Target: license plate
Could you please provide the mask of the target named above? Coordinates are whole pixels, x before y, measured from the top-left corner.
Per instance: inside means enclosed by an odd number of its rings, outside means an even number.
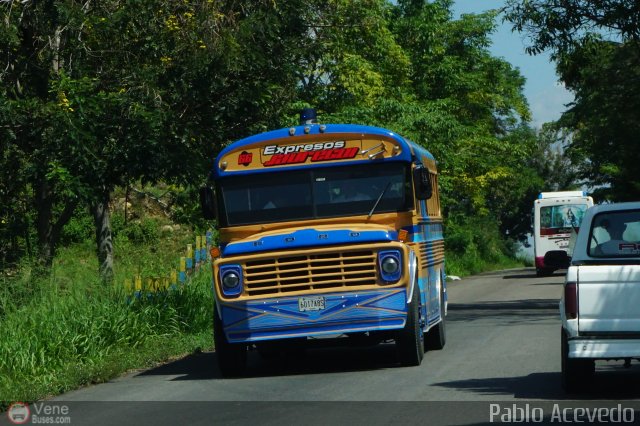
[[[321,296],[316,296],[314,297],[300,297],[298,300],[299,307],[299,311],[303,312],[306,311],[313,311],[324,310],[326,306],[325,303],[325,298]]]

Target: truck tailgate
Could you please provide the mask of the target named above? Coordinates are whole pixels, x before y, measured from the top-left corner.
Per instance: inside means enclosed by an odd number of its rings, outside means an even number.
[[[613,333],[640,333],[640,265],[598,265],[596,266],[580,266],[578,270],[578,325],[580,333],[608,334]]]

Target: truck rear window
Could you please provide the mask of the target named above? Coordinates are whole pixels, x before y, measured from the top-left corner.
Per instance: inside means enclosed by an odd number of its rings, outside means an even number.
[[[592,222],[592,227],[590,231],[589,255],[593,257],[604,258],[640,257],[640,211],[634,211],[626,210],[624,211],[618,211],[604,212],[595,216]]]

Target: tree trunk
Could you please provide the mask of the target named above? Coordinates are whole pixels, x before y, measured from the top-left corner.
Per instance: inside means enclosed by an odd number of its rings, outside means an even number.
[[[37,210],[37,230],[39,258],[39,263],[47,268],[51,266],[55,250],[55,245],[52,239],[52,231],[51,222],[53,206],[52,193],[49,183],[45,178],[40,178],[36,185],[35,203]]]
[[[94,221],[96,233],[97,255],[99,263],[99,271],[103,282],[108,283],[113,280],[113,248],[112,233],[110,221],[109,207],[110,195],[107,190],[91,207],[92,213],[94,217]]]
[[[50,267],[56,252],[57,245],[62,231],[64,227],[70,220],[78,204],[78,198],[66,200],[62,211],[54,223],[54,192],[51,187],[51,185],[46,178],[40,178],[36,186],[36,193],[35,197],[37,212],[37,229],[40,264],[46,268]]]

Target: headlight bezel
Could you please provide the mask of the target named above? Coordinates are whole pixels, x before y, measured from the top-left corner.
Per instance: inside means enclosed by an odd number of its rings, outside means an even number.
[[[224,296],[231,297],[235,297],[239,296],[242,292],[243,288],[243,279],[242,266],[235,264],[231,265],[224,265],[220,267],[219,272],[219,276],[220,288]],[[237,283],[232,286],[227,286],[225,279],[234,275],[237,277]]]
[[[403,267],[402,260],[402,254],[400,250],[386,250],[378,252],[378,265],[380,278],[386,283],[394,283],[400,280],[402,276]],[[395,263],[396,267],[394,272],[389,272],[385,266],[390,266]]]

